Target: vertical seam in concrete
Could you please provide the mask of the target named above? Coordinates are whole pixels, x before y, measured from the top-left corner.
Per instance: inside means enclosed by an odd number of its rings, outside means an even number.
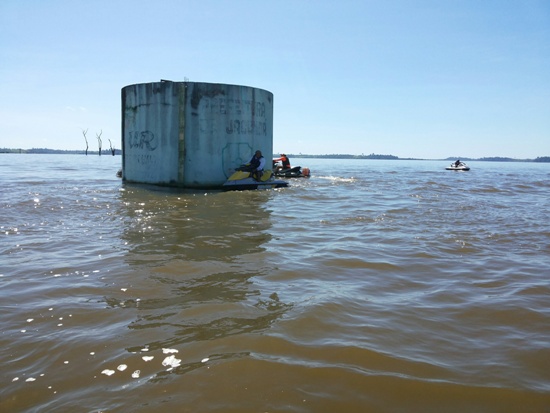
[[[125,113],[126,97],[125,88],[121,88],[121,103],[122,101],[121,108],[121,138],[122,170],[123,172],[122,177],[124,181],[125,173],[125,141],[124,137],[125,131]]]
[[[178,147],[178,185],[184,185],[185,173],[185,108],[187,88],[187,82],[179,83],[180,90],[178,90],[178,96],[179,100],[178,105],[179,116],[178,127],[178,140],[179,138]]]

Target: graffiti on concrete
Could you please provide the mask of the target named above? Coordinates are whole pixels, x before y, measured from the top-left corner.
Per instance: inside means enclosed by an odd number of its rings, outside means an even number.
[[[144,149],[148,151],[155,151],[158,145],[158,140],[155,136],[151,131],[134,131],[128,133],[128,141],[130,149]]]
[[[136,164],[145,165],[149,165],[155,161],[155,160],[151,154],[136,154],[131,157],[135,160]]]
[[[159,140],[155,136],[153,132],[147,130],[143,131],[132,131],[128,132],[127,145],[129,149],[128,159],[132,159],[132,163],[134,167],[145,168],[147,169],[140,169],[140,174],[148,174],[157,168],[158,161],[157,157],[152,152],[156,150],[159,144]]]
[[[217,133],[216,122],[217,119],[224,119],[225,125],[220,127],[224,128],[227,135],[248,135],[267,136],[268,123],[266,117],[266,103],[257,101],[253,99],[235,99],[215,97],[211,98],[203,97],[200,104],[200,109],[197,113],[203,118],[199,120],[201,132]],[[218,115],[226,115],[221,118]]]
[[[260,122],[252,120],[232,120],[228,121],[226,128],[226,134],[247,134],[260,135],[260,134],[267,135],[267,126],[266,122]]]
[[[248,162],[252,156],[254,152],[252,147],[249,142],[230,142],[225,145],[222,149],[222,169],[225,176],[227,178],[233,173],[235,169],[240,165]]]
[[[207,98],[203,97],[201,101],[201,110],[207,112],[214,114],[234,114],[238,115],[243,114],[250,114],[254,117],[265,117],[266,113],[265,102],[258,102],[253,100],[221,98]]]

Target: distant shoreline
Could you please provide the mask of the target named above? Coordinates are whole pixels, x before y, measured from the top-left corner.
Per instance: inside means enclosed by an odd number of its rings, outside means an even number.
[[[97,155],[100,153],[98,151],[88,150],[87,152],[84,150],[63,150],[42,148],[24,149],[0,148],[0,153],[27,154],[58,154],[93,155]],[[112,155],[111,149],[102,149],[101,155]],[[121,155],[122,151],[118,149],[114,149],[115,155]]]
[[[550,156],[538,157],[534,159],[520,159],[505,157],[486,157],[480,158],[458,157],[450,157],[439,159],[417,158],[402,158],[391,155],[379,155],[375,154],[367,155],[351,155],[341,154],[319,155],[295,154],[288,154],[289,157],[296,158],[309,158],[332,159],[359,159],[382,160],[408,160],[431,161],[454,161],[458,159],[465,161],[478,161],[501,162],[550,162]]]
[[[331,159],[354,159],[377,160],[407,160],[452,161],[458,159],[465,161],[478,161],[501,162],[531,162],[550,163],[550,156],[544,156],[533,159],[520,159],[505,157],[486,157],[480,158],[458,157],[449,157],[441,159],[413,158],[402,158],[392,155],[384,155],[376,154],[364,155],[336,154],[315,155],[307,154],[289,154],[287,155],[291,158]],[[61,154],[90,155],[98,155],[98,151],[94,151],[74,150],[62,150],[42,148],[24,149],[20,149],[0,148],[0,154],[4,153],[19,154]],[[113,155],[111,149],[101,150],[101,155]],[[118,149],[114,149],[114,155],[121,155],[122,151]],[[272,156],[278,157],[278,153]]]

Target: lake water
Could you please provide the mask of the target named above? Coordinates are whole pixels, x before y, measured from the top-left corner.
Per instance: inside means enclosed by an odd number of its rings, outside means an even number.
[[[470,412],[550,412],[550,164],[470,162],[471,172],[445,171],[446,161],[393,161],[294,159],[293,164],[311,167],[312,178],[292,180],[290,188],[268,191],[229,192],[183,191],[125,185],[115,175],[121,164],[120,156],[0,154],[0,365],[0,412]]]

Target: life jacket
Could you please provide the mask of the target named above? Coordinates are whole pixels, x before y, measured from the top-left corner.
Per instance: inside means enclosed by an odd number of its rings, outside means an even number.
[[[284,169],[290,169],[291,167],[290,162],[288,158],[289,157],[283,156],[285,157],[281,157],[282,163],[283,170]]]
[[[260,158],[256,158],[256,156],[253,156],[250,161],[250,166],[254,169],[258,168],[260,164],[260,159],[264,157],[262,155]]]

